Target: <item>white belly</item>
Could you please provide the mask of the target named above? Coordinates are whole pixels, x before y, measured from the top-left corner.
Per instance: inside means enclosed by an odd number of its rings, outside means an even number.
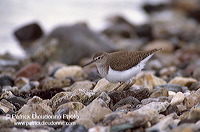
[[[129,83],[134,79],[135,75],[139,73],[144,67],[146,62],[153,56],[151,55],[149,56],[143,60],[137,65],[136,66],[129,69],[125,71],[119,71],[113,70],[113,69],[109,67],[109,69],[108,74],[104,77],[109,81],[115,83],[120,82],[124,82]]]

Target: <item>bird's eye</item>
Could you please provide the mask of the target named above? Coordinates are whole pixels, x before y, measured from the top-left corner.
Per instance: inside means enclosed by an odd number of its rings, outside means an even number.
[[[101,59],[101,57],[97,57],[97,59]]]

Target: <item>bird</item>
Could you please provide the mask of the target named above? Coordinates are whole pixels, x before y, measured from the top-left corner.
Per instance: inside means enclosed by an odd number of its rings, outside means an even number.
[[[93,60],[83,66],[84,67],[93,63],[96,65],[97,69],[101,76],[107,80],[112,83],[116,83],[120,82],[120,86],[125,83],[128,85],[129,84],[133,82],[135,82],[135,77],[144,67],[147,61],[157,52],[163,49],[161,48],[159,49],[155,49],[144,51],[118,51],[110,53],[105,52],[101,51],[97,52],[93,55]]]

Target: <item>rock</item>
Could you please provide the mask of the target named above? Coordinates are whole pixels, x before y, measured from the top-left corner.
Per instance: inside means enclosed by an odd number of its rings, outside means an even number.
[[[197,108],[191,108],[190,113],[189,111],[188,119],[191,120],[200,120],[200,107],[195,107]]]
[[[36,96],[34,97],[27,102],[27,104],[26,104],[20,109],[19,110],[17,114],[19,116],[30,117],[34,117],[41,116],[41,117],[46,115],[51,116],[53,116],[52,109],[46,104],[42,102],[44,101],[40,98]],[[46,118],[21,118],[23,119],[19,119],[17,120],[24,121],[43,121],[48,119],[49,118],[44,119]]]
[[[60,132],[87,132],[87,130],[84,126],[79,124],[74,124],[76,125],[68,125],[70,126],[67,125],[63,126]]]
[[[91,56],[93,54],[98,51],[104,51],[109,52],[113,50],[114,48],[112,42],[105,38],[103,38],[98,34],[92,31],[86,26],[83,24],[74,24],[76,25],[62,26],[58,27],[52,31],[45,41],[44,41],[42,45],[49,45],[49,41],[53,40],[51,39],[56,39],[57,41],[57,47],[54,52],[54,57],[50,56],[52,61],[53,60],[60,61],[66,64],[76,64],[83,58]],[[77,39],[77,35],[79,36]],[[58,53],[60,54],[55,54]]]
[[[158,123],[151,127],[146,130],[146,132],[152,132],[159,131],[157,132],[162,131],[170,130],[170,125],[173,125],[174,124],[173,119],[171,115],[170,115],[168,116],[167,116]]]
[[[8,113],[10,111],[15,111],[16,109],[16,107],[8,101],[4,99],[3,98],[0,102],[0,108],[4,113]]]
[[[75,79],[76,81],[80,81],[86,78],[87,77],[83,70],[80,66],[67,66],[58,68],[57,69],[54,73],[53,76],[54,77],[57,79],[64,79],[69,77]]]
[[[166,109],[167,110],[161,113],[165,115],[166,115],[166,116],[170,114],[175,113],[178,115],[180,115],[180,113],[178,107],[175,105],[171,105]]]
[[[195,91],[198,90],[200,87],[200,82],[196,82],[198,83],[193,83],[189,88],[189,90],[192,90],[190,91],[195,90]]]
[[[113,105],[120,101],[120,100],[129,96],[131,96],[139,100],[141,100],[149,97],[149,90],[146,88],[139,87],[135,87],[135,88],[125,91],[115,91],[111,92],[108,94],[109,96],[113,101]]]
[[[13,96],[9,98],[6,99],[13,104],[13,106],[14,104],[16,108],[19,109],[25,104],[27,103],[27,100],[23,99],[25,98],[14,96]]]
[[[103,92],[95,99],[102,99],[109,107],[110,101],[111,103],[111,98],[109,97],[107,93]]]
[[[46,90],[54,88],[63,88],[71,85],[71,80],[67,78],[63,79],[56,79],[49,77],[45,78],[45,79],[41,81],[39,88],[39,89]]]
[[[122,117],[125,116],[125,113],[120,111],[116,111],[118,112],[113,112],[109,114],[105,115],[105,117],[103,121],[102,122],[103,125],[105,126],[110,125],[113,120],[114,122],[114,120]]]
[[[158,48],[162,48],[162,49],[161,53],[162,52],[172,53],[174,50],[174,44],[169,41],[163,40],[156,40],[154,41],[149,43],[145,46],[144,46],[143,50],[151,50],[156,48],[160,49]]]
[[[178,104],[180,105],[176,105],[178,109],[179,112],[182,113],[187,110],[186,106],[182,104]]]
[[[200,102],[200,89],[198,89],[195,93],[189,94],[191,95],[186,96],[183,102],[184,104],[187,108],[191,108],[192,107]]]
[[[149,98],[141,100],[141,103],[144,105],[148,104],[152,102],[167,102],[165,101],[170,102],[169,98],[164,96],[159,96],[161,97],[153,98]]]
[[[177,92],[181,92],[183,88],[181,85],[175,84],[166,84],[164,85],[160,85],[153,88],[156,89],[160,89],[167,88],[169,92],[170,91]]]
[[[97,122],[104,119],[105,115],[110,113],[112,112],[108,107],[106,103],[101,99],[96,99],[94,100],[86,107],[81,110],[80,109],[78,116],[79,114],[80,119],[83,118],[87,118],[91,119],[94,123],[98,123]]]
[[[66,89],[70,89],[68,90],[73,91],[77,89],[81,89],[92,90],[94,87],[95,83],[87,80],[83,81],[79,81],[75,83],[68,88]]]
[[[19,93],[26,93],[30,92],[31,89],[37,89],[39,86],[39,82],[37,81],[31,81],[30,83],[25,85],[20,89],[19,88]]]
[[[4,99],[2,98],[6,99],[16,96],[10,91],[4,91],[1,95],[0,99]]]
[[[118,88],[116,87],[120,84],[116,83],[111,83],[107,80],[104,78],[100,80],[99,80],[93,90],[95,92],[110,92],[114,90],[116,88]]]
[[[29,83],[29,79],[24,77],[18,77],[15,82],[16,85],[19,89],[25,85]]]
[[[164,96],[168,97],[168,92],[167,88],[163,88],[165,89],[161,89],[157,90],[150,95],[150,98],[154,98],[162,96]]]
[[[142,113],[143,113],[149,110],[149,109],[155,111],[159,113],[165,111],[170,104],[167,102],[152,102],[150,103],[145,105],[140,108],[141,109],[136,110],[137,112]]]
[[[16,38],[21,42],[28,42],[33,41],[39,38],[43,35],[43,32],[41,28],[38,23],[33,23],[26,25],[22,27],[21,27],[14,32]],[[21,45],[25,47],[24,48],[28,46],[26,45]]]
[[[73,115],[77,116],[78,112],[85,107],[82,103],[78,102],[69,102],[64,104],[63,104],[58,107],[55,112],[55,115],[59,115],[63,116],[64,115],[62,114]]]
[[[181,92],[179,92],[175,94],[172,99],[170,103],[172,105],[179,104],[183,102],[184,98],[184,94]]]
[[[75,122],[75,123],[80,124],[87,128],[91,128],[95,126],[94,122],[90,119],[84,118],[80,118],[82,119],[77,119]]]
[[[103,126],[96,126],[94,127],[89,129],[88,132],[108,132],[109,131],[109,127]]]
[[[127,104],[125,105],[124,105],[120,107],[118,107],[115,111],[125,112],[126,113],[130,111],[132,111],[138,108],[136,107],[132,107],[132,105],[131,104]]]
[[[80,89],[76,89],[78,90],[74,90],[70,97],[70,100],[73,101],[77,101],[83,103],[85,105],[87,105],[93,100],[97,97],[96,93],[90,90]]]
[[[197,80],[193,78],[181,77],[176,77],[170,81],[169,84],[178,84],[182,86],[185,86],[190,87],[192,84],[197,82]]]
[[[47,104],[54,110],[56,110],[59,106],[68,102],[70,102],[70,100],[71,92],[60,92],[58,93],[50,99],[49,103]]]
[[[14,81],[10,76],[4,75],[2,76],[0,76],[0,88],[4,86],[14,86]]]
[[[16,119],[9,116],[0,116],[0,128],[3,128],[14,127],[16,122]]]
[[[33,64],[29,64],[21,68],[16,74],[16,78],[23,77],[29,78],[29,79],[33,80],[37,80],[41,78],[43,76],[42,73],[41,65],[40,65],[36,63],[31,63]]]
[[[140,101],[137,99],[131,96],[127,97],[122,99],[113,106],[111,108],[112,110],[116,110],[118,108],[127,104],[129,104],[133,107],[131,108],[135,108],[139,103],[140,105]]]
[[[200,70],[199,66],[194,69],[193,70],[193,74],[192,74],[195,79],[200,80]]]
[[[174,66],[169,66],[171,67],[165,67],[160,70],[159,73],[162,78],[166,80],[170,80],[168,79],[171,78],[175,75],[174,74],[177,70],[178,69]]]
[[[166,82],[164,80],[157,77],[152,74],[146,73],[142,73],[144,74],[141,74],[136,77],[136,81],[135,85],[139,85],[143,87],[147,88],[151,91],[153,88],[154,87],[160,85],[166,84]]]

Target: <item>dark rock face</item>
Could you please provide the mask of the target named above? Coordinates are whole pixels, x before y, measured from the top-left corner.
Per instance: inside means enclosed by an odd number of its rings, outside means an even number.
[[[0,76],[0,87],[7,86],[14,86],[14,80],[9,76],[5,76],[7,75],[4,76]]]
[[[36,23],[32,23],[27,25],[26,25],[18,29],[14,32],[15,37],[21,42],[26,42],[33,41],[39,38],[43,35],[43,32],[40,26],[38,26],[40,25]]]
[[[82,58],[91,56],[94,53],[98,51],[107,51],[105,52],[113,51],[114,48],[113,47],[111,42],[110,41],[100,37],[101,36],[92,31],[84,25],[82,24],[75,24],[77,25],[67,26],[61,26],[53,30],[52,32],[44,43],[44,45],[49,44],[47,43],[53,39],[56,39],[58,43],[57,48],[55,52],[54,57],[57,61],[59,60],[65,63],[70,64],[75,64]]]

